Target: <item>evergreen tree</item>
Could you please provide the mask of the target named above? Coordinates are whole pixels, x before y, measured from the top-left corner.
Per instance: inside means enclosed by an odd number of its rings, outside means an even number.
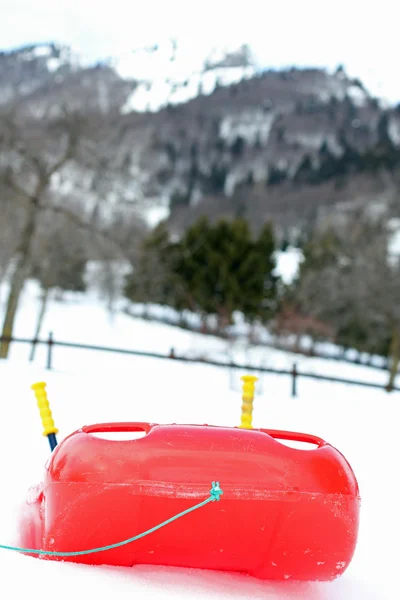
[[[275,274],[276,264],[275,254],[276,248],[276,243],[273,231],[273,227],[271,223],[267,223],[263,227],[254,248],[254,254],[258,263],[260,272],[259,274],[262,285],[260,290],[261,308],[259,312],[255,311],[254,316],[261,316],[264,321],[272,318],[277,310],[278,291],[279,277]]]
[[[269,319],[275,310],[277,290],[277,278],[274,274],[275,264],[274,258],[275,242],[271,225],[265,225],[257,239],[253,239],[246,220],[239,218],[232,221],[222,220],[212,226],[206,218],[201,218],[187,229],[178,243],[171,243],[165,225],[158,225],[144,241],[140,257],[126,281],[125,296],[136,302],[153,302],[169,305],[179,310],[188,309],[198,313],[204,318],[208,315],[217,315],[221,327],[231,324],[234,311],[241,311],[249,321],[256,318]]]
[[[254,241],[246,221],[239,218],[232,221],[221,220],[211,227],[206,219],[201,219],[187,231],[180,243],[177,254],[176,272],[188,297],[192,299],[192,305],[204,315],[213,314],[218,316],[221,327],[232,322],[232,316],[235,311],[241,311],[249,320],[257,317],[268,318],[273,314],[277,287],[277,280],[273,272],[275,265],[274,259],[275,245],[271,226],[264,227],[258,239]]]
[[[241,157],[243,154],[245,150],[246,142],[244,138],[242,136],[238,135],[235,139],[231,146],[231,153],[236,157]]]
[[[181,291],[174,300],[174,306],[177,308],[187,308],[196,312],[200,312],[204,315],[212,311],[209,303],[210,299],[209,289],[207,285],[207,280],[210,236],[210,226],[207,218],[202,217],[193,225],[187,229],[181,240],[173,246],[174,263],[173,268],[176,279],[175,281],[180,283]]]
[[[209,264],[209,276],[208,281],[215,305],[215,311],[218,315],[222,326],[231,323],[233,311],[242,310],[245,296],[248,292],[246,288],[248,282],[245,275],[249,273],[247,264],[251,255],[251,237],[247,222],[242,219],[236,219],[231,222],[222,220],[210,231],[211,237]]]

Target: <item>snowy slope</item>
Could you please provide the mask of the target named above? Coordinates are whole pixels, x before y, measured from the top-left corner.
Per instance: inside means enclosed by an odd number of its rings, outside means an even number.
[[[197,49],[180,41],[178,45],[173,39],[149,48],[140,48],[120,55],[111,60],[112,65],[123,79],[139,81],[138,85],[127,100],[123,108],[123,112],[148,110],[154,112],[169,103],[173,104],[186,102],[200,94],[209,94],[213,92],[217,85],[229,85],[253,76],[257,69],[245,49],[224,47],[212,49],[208,56],[204,54],[204,48]]]
[[[84,566],[44,561],[0,550],[1,579],[0,592],[5,597],[42,599],[48,588],[56,598],[82,597],[176,599],[228,598],[282,600],[392,600],[400,594],[396,574],[400,520],[397,504],[397,442],[400,408],[398,395],[388,396],[385,392],[305,380],[300,380],[298,399],[290,399],[290,384],[286,377],[267,375],[259,382],[254,414],[254,426],[299,430],[316,434],[330,441],[344,453],[356,472],[363,501],[359,542],[353,562],[342,578],[330,584],[301,584],[289,581],[279,584],[263,582],[241,575],[139,565],[131,569]],[[28,348],[19,347],[7,363],[0,363],[0,377],[3,395],[0,443],[0,477],[3,482],[0,518],[0,543],[13,544],[18,506],[25,498],[27,487],[39,481],[48,453],[47,441],[43,439],[35,401],[30,388],[31,383],[43,379],[48,382],[48,392],[60,440],[75,429],[89,422],[128,420],[238,425],[240,420],[240,373],[230,373],[228,369],[143,358],[117,356],[56,348],[54,372],[43,371],[44,355],[39,352],[35,363],[28,365],[26,359]],[[165,352],[172,346],[182,352],[200,348],[212,355],[228,351],[222,342],[173,328],[117,315],[112,322],[93,297],[66,305],[52,302],[43,331],[44,336],[51,327],[58,338]],[[384,380],[384,374],[361,367],[304,358],[304,368],[375,381]],[[18,315],[17,334],[31,336],[36,308],[32,299],[35,291],[30,289]],[[292,356],[266,349],[253,356],[254,360],[264,359],[270,365],[290,364]]]
[[[12,98],[13,86],[17,87],[19,93],[24,96],[33,93],[41,87],[46,94],[48,82],[61,83],[67,75],[99,65],[110,66],[121,79],[132,84],[132,91],[127,97],[121,113],[133,111],[156,111],[168,104],[184,103],[200,94],[209,95],[217,86],[229,85],[255,75],[258,69],[249,49],[245,46],[218,46],[207,50],[203,47],[194,48],[183,41],[168,40],[152,47],[136,48],[121,51],[116,50],[114,55],[94,62],[84,55],[74,52],[72,48],[61,44],[47,43],[32,44],[17,48],[7,53],[0,53],[0,104],[8,101]]]

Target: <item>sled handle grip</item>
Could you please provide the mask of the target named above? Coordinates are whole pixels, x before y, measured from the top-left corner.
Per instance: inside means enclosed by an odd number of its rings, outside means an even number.
[[[260,429],[260,431],[267,434],[275,439],[280,439],[284,440],[302,442],[306,443],[315,444],[319,448],[328,445],[323,439],[311,434],[302,433],[277,430],[265,429]]]
[[[43,436],[48,436],[52,434],[57,434],[58,430],[55,426],[47,395],[46,388],[47,383],[40,381],[42,382],[37,382],[31,385],[31,388],[34,392],[37,402],[43,427]]]
[[[144,422],[113,422],[109,423],[103,423],[88,425],[82,427],[82,431],[89,434],[92,433],[97,433],[104,432],[102,433],[117,432],[140,432],[144,431],[147,435],[149,433],[152,427],[151,424]]]

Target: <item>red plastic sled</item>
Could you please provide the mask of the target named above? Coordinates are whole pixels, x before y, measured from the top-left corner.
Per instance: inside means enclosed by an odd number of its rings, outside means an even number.
[[[20,542],[23,547],[47,551],[70,552],[106,546],[137,535],[207,498],[212,480],[219,481],[223,492],[221,502],[212,502],[143,538],[121,547],[92,554],[58,559],[90,564],[121,565],[150,564],[244,572],[261,579],[332,580],[344,572],[352,559],[358,535],[360,498],[357,482],[351,468],[341,453],[320,438],[310,435],[280,431],[192,425],[159,425],[144,423],[111,423],[86,426],[67,437],[52,453],[46,466],[43,484],[31,490],[20,524]],[[119,441],[97,437],[96,432],[145,432],[142,438]],[[279,439],[312,443],[316,447],[307,451],[279,443]]]

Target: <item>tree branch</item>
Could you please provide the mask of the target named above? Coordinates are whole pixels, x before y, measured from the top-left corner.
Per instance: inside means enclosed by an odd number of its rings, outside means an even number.
[[[63,215],[73,223],[82,229],[90,232],[95,237],[99,236],[104,241],[110,243],[124,259],[131,260],[125,250],[115,238],[106,232],[98,230],[90,223],[84,220],[75,213],[67,208],[57,205],[50,205],[41,208]]]
[[[31,202],[33,201],[33,196],[26,190],[18,184],[16,182],[12,176],[10,167],[5,172],[2,178],[5,185],[11,189],[16,192],[19,197],[22,197]]]
[[[74,133],[69,130],[67,132],[68,140],[67,147],[62,157],[46,171],[47,180],[50,180],[51,176],[64,166],[66,162],[73,158],[74,154],[74,150],[76,149],[78,138],[75,131]]]

